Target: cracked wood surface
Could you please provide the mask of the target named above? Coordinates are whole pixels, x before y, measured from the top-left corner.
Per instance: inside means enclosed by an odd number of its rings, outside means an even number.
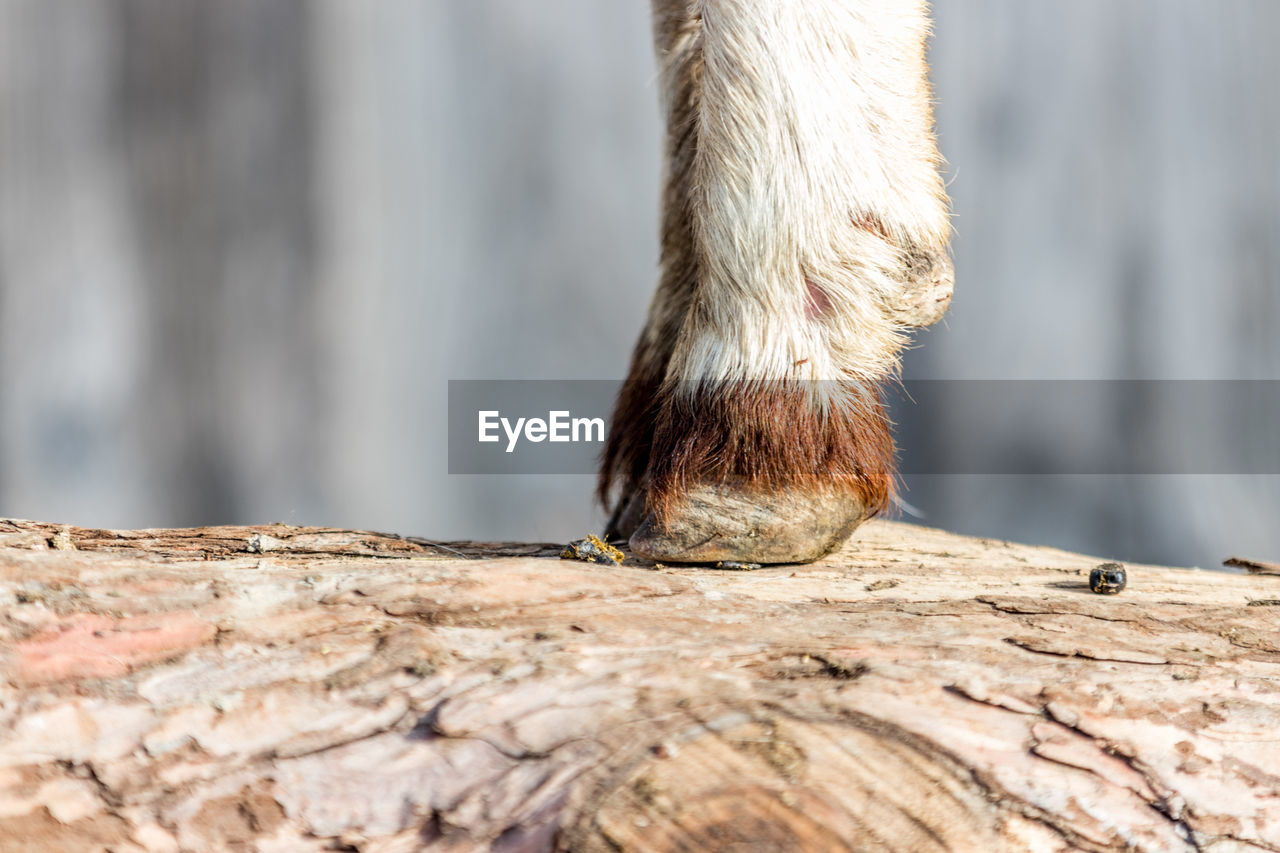
[[[435,542],[353,531],[275,526],[115,532],[0,520],[0,850],[522,851],[1061,850],[1280,850],[1280,608],[1280,578],[1130,565],[1130,587],[1118,598],[1091,595],[1086,576],[1098,559],[887,522],[869,523],[842,552],[814,565],[736,572],[669,568],[631,560],[617,567],[558,560],[560,546]]]

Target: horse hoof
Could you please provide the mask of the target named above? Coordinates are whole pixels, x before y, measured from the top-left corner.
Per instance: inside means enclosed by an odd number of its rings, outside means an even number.
[[[725,562],[771,564],[812,562],[836,550],[869,514],[860,496],[823,490],[802,493],[790,491],[774,493],[748,489],[733,484],[699,485],[688,491],[668,518],[659,523],[650,513],[630,537],[629,547],[636,555],[656,561],[679,563],[709,563]]]

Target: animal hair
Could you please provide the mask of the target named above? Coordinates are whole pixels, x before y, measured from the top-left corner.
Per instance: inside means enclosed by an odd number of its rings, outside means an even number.
[[[949,299],[949,217],[934,134],[925,52],[929,26],[926,0],[653,0],[653,19],[667,129],[659,281],[615,414],[598,484],[604,502],[646,489],[651,510],[669,513],[692,480],[737,478],[758,489],[841,487],[861,489],[874,509],[885,505],[893,477],[893,448],[877,388],[896,374],[907,329],[921,319],[908,306],[912,292],[944,281]]]

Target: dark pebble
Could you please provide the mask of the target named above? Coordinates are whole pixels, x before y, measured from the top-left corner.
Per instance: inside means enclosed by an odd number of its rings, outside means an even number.
[[[1111,562],[1102,564],[1092,570],[1090,574],[1089,583],[1090,588],[1094,593],[1104,595],[1115,595],[1124,590],[1127,584],[1127,575],[1123,564]]]

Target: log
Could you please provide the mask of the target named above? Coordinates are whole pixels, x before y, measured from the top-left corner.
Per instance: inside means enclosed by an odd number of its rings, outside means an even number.
[[[285,526],[113,531],[7,520],[0,523],[0,849],[7,851],[542,851],[858,851],[1280,850],[1280,578],[1129,565],[1129,586],[1118,596],[1094,595],[1086,577],[1099,561],[1085,556],[882,521],[867,524],[843,551],[817,564],[735,572],[663,566],[628,558],[619,566],[560,559],[561,544],[440,543],[365,532]]]

